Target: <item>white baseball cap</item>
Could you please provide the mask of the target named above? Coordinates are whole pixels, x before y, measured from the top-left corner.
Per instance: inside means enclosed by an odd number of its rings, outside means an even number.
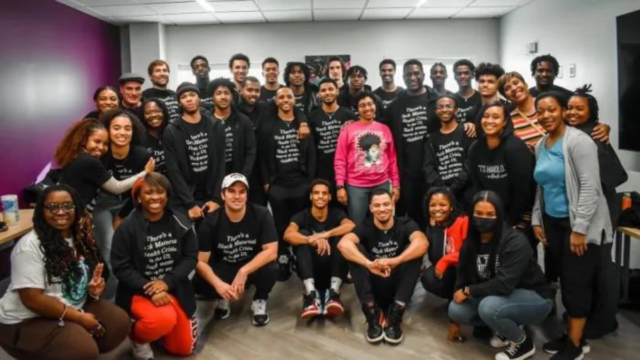
[[[222,190],[223,190],[233,185],[234,183],[238,182],[242,182],[248,188],[249,188],[249,184],[246,177],[243,174],[239,173],[232,173],[225,176],[222,183]]]

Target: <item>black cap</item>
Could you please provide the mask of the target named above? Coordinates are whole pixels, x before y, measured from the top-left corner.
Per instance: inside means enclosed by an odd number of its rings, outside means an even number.
[[[200,92],[198,87],[194,84],[189,82],[182,82],[177,88],[176,94],[178,99],[179,99],[182,94],[186,92],[192,91],[196,93],[200,96]]]
[[[119,79],[119,84],[122,84],[129,81],[135,81],[141,83],[139,84],[144,84],[145,80],[143,77],[135,73],[124,73]]]

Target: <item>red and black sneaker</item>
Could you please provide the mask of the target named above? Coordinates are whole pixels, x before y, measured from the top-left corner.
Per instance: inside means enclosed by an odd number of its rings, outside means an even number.
[[[303,295],[303,308],[301,316],[303,319],[307,320],[322,314],[321,309],[321,302],[316,291],[313,291],[309,294]]]
[[[323,313],[327,318],[333,318],[339,316],[344,312],[344,308],[342,303],[340,299],[340,295],[332,289],[327,289],[324,300]]]

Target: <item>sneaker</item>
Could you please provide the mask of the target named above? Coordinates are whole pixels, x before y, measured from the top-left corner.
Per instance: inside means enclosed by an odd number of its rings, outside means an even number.
[[[132,340],[132,351],[134,359],[139,360],[150,360],[154,359],[154,354],[152,349],[150,343],[141,343],[133,342]]]
[[[252,321],[253,325],[258,326],[266,326],[269,322],[269,316],[266,310],[267,303],[266,300],[260,299],[256,299],[252,301],[251,309],[253,313],[253,317]]]
[[[378,308],[374,303],[370,305],[363,305],[362,309],[364,313],[368,327],[366,333],[366,340],[371,343],[376,343],[382,341],[384,337],[383,327],[382,325],[384,321],[384,315]]]
[[[492,337],[490,341],[490,345],[494,348],[502,348],[506,347],[510,345],[510,341],[509,341],[504,337],[501,335],[497,333],[495,333],[493,337]]]
[[[285,255],[280,255],[277,262],[278,266],[278,281],[283,282],[288,280],[291,276],[291,268],[289,256]]]
[[[316,291],[313,291],[309,294],[303,295],[303,308],[301,316],[303,319],[307,320],[322,314],[322,304],[320,300]]]
[[[504,351],[499,353],[495,355],[495,360],[523,360],[529,358],[535,354],[535,347],[531,338],[527,336],[521,343],[510,342],[509,347]]]
[[[217,319],[227,319],[230,315],[230,305],[229,301],[224,299],[219,299],[217,303],[214,314],[214,318]]]
[[[333,289],[327,289],[324,299],[323,314],[329,318],[333,318],[339,316],[344,312],[344,308],[340,298],[340,294],[336,293]]]
[[[574,345],[572,341],[567,340],[563,348],[550,358],[552,360],[581,360],[584,358],[584,354],[582,350]]]
[[[543,351],[549,354],[555,354],[562,350],[569,339],[567,334],[563,334],[563,335],[556,339],[546,343],[543,346]],[[583,354],[588,354],[590,351],[590,347],[586,340],[587,339],[581,339],[581,346]]]
[[[402,322],[403,315],[406,309],[404,306],[401,306],[394,302],[394,303],[390,305],[387,315],[386,325],[384,328],[384,340],[392,344],[399,344],[403,339],[403,334],[400,326]]]

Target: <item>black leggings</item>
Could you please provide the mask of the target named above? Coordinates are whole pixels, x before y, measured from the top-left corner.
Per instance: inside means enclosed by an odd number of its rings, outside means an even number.
[[[427,268],[425,273],[419,278],[426,291],[431,293],[437,296],[451,301],[453,298],[454,289],[456,280],[457,270],[456,266],[449,266],[445,271],[441,280],[436,276],[435,265]]]
[[[593,292],[600,266],[601,246],[589,243],[587,250],[583,256],[578,256],[572,253],[570,247],[570,236],[572,232],[568,218],[554,218],[544,214],[543,219],[544,228],[549,250],[560,276],[562,300],[569,316],[573,318],[587,318],[592,306]]]
[[[349,267],[358,298],[363,305],[374,302],[380,307],[384,309],[388,307],[394,301],[399,301],[404,303],[408,303],[412,296],[418,279],[422,258],[417,258],[404,263],[395,268],[392,272],[390,277],[384,278],[374,275],[366,268],[352,262],[348,262]],[[369,254],[362,244],[358,244],[358,248],[364,256],[371,260],[375,260],[373,256]]]
[[[307,207],[309,202],[308,193],[308,185],[306,182],[296,187],[290,188],[278,185],[274,185],[269,188],[267,192],[267,196],[273,212],[274,220],[279,239],[278,246],[278,255],[289,254],[289,245],[282,240],[285,231],[293,215]]]
[[[304,245],[292,246],[296,256],[298,276],[301,280],[314,279],[315,284],[318,289],[323,290],[329,287],[331,278],[336,277],[345,280],[348,270],[346,261],[342,256],[340,252],[337,248],[338,238],[333,238],[329,240],[331,248],[331,254],[322,256],[318,255],[315,248],[309,245]],[[308,231],[303,230],[299,231],[304,235],[310,235]]]
[[[252,299],[256,300],[258,299],[267,300],[271,291],[276,283],[278,271],[276,264],[273,262],[264,266],[248,276],[246,286],[253,285],[257,288]],[[212,269],[216,276],[226,283],[231,285],[239,269],[245,264],[229,264],[218,262],[213,264]],[[221,297],[214,288],[201,278],[200,276],[196,275],[193,280],[194,289],[196,293],[210,299],[220,299]]]

